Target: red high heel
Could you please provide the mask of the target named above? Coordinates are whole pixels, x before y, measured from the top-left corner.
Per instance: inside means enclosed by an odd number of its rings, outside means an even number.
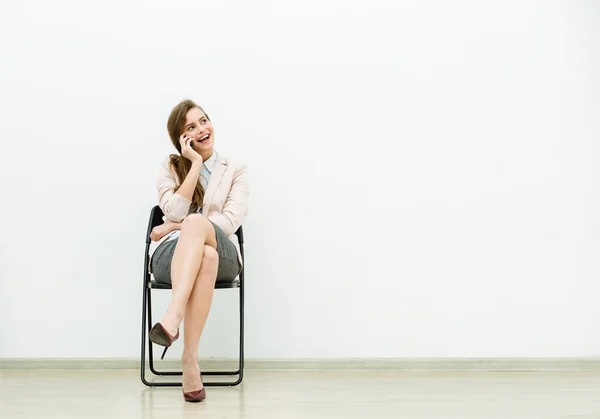
[[[165,347],[161,357],[162,360],[171,344],[179,338],[179,328],[175,336],[171,336],[166,330],[159,322],[154,325],[149,334],[150,341],[158,345]]]
[[[183,384],[182,387],[183,396],[186,402],[190,402],[194,403],[203,401],[206,397],[206,393],[204,385],[201,390],[197,390],[188,392],[183,391]],[[201,378],[201,382],[202,382],[202,378],[200,377]]]
[[[203,401],[206,397],[206,392],[204,387],[200,390],[199,390],[188,392],[183,391],[183,395],[186,402],[190,402],[194,403]]]

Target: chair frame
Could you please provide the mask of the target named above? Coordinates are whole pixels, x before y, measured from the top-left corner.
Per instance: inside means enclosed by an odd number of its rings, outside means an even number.
[[[153,289],[165,289],[170,290],[171,286],[167,284],[159,284],[151,280],[149,269],[149,249],[151,241],[150,235],[154,227],[161,224],[164,215],[160,207],[156,206],[151,210],[146,236],[146,242],[144,260],[142,311],[141,353],[140,376],[142,383],[150,387],[170,387],[183,386],[181,381],[164,382],[146,379],[146,344],[147,344],[149,358],[148,362],[150,371],[156,376],[164,377],[169,376],[182,376],[182,371],[160,371],[155,368],[154,361],[152,343],[149,339],[149,335],[152,325],[152,318],[151,295]],[[245,264],[243,263],[242,269],[237,280],[231,283],[217,283],[214,289],[239,289],[240,334],[239,339],[239,360],[238,369],[234,371],[204,371],[200,373],[205,376],[228,376],[239,377],[234,381],[224,381],[202,382],[206,386],[235,386],[240,384],[243,379],[244,357],[244,282]],[[239,242],[242,259],[244,262],[244,245],[243,230],[241,226],[236,232]]]

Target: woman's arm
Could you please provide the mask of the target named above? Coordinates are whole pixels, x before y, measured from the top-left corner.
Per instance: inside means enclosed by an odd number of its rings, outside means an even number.
[[[168,220],[180,222],[188,215],[195,188],[198,183],[200,173],[203,163],[202,157],[195,151],[191,145],[191,139],[184,134],[180,136],[181,154],[181,158],[185,158],[192,162],[192,166],[182,183],[176,192],[174,191],[177,185],[176,180],[176,176],[170,168],[170,158],[167,158],[158,177],[158,183],[159,205]]]
[[[168,220],[166,222],[153,228],[150,237],[152,241],[159,241],[163,237],[168,234],[176,230],[180,230],[182,223],[178,222],[175,222]]]
[[[165,215],[166,219],[176,222],[180,222],[188,215],[195,186],[198,181],[202,164],[199,162],[193,163],[190,171],[184,181],[176,193],[174,190],[177,186],[176,175],[171,169],[169,163],[170,159],[168,157],[163,163],[157,177],[157,188],[158,192],[159,206]]]
[[[201,169],[203,164],[201,157],[200,159],[193,162],[191,168],[186,177],[184,181],[176,193],[180,195],[191,202],[193,194],[199,178]]]

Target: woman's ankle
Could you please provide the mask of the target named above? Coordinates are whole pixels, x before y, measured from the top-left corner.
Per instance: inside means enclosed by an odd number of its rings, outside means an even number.
[[[174,310],[169,310],[164,317],[161,322],[161,323],[173,337],[176,333],[183,319],[183,314],[179,314],[173,311]]]
[[[198,368],[198,359],[196,354],[194,353],[188,353],[184,352],[181,359],[182,365],[185,367],[193,367]]]
[[[181,359],[183,370],[183,383],[184,391],[194,391],[202,389],[203,387],[202,381],[200,375],[200,371],[197,357],[197,353],[187,355],[184,350],[184,354]]]

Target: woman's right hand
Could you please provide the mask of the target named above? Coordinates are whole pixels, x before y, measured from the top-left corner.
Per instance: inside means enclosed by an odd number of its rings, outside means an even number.
[[[182,134],[180,138],[181,151],[181,155],[189,160],[193,163],[197,161],[202,162],[202,158],[199,153],[198,153],[193,149],[191,144],[192,138],[185,135],[187,134]]]

